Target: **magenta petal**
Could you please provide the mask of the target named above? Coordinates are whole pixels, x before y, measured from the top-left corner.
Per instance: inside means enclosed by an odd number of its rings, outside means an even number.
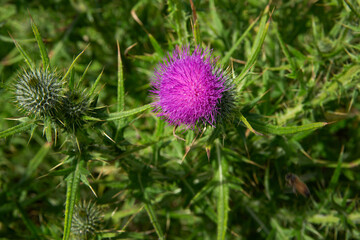
[[[183,48],[177,47],[172,54],[163,60],[163,63],[159,63],[155,69],[154,76],[151,83],[153,87],[151,91],[154,99],[153,105],[159,117],[163,117],[169,124],[178,126],[182,125],[188,128],[194,128],[199,123],[214,125],[219,113],[218,106],[223,94],[227,90],[224,73],[216,68],[216,60],[211,55],[213,50],[203,49],[197,46],[191,55],[189,47]]]

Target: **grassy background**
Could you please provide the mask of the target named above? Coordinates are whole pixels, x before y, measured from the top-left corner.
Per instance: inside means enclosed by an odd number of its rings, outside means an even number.
[[[145,209],[149,204],[155,210],[158,224],[167,239],[216,239],[219,226],[219,198],[218,159],[226,168],[225,185],[228,198],[222,207],[229,208],[226,239],[360,239],[359,225],[360,217],[358,194],[359,189],[360,139],[359,123],[360,51],[359,21],[360,2],[356,0],[331,0],[327,1],[305,0],[276,1],[254,0],[249,1],[223,0],[194,1],[203,45],[214,49],[214,54],[222,60],[224,56],[232,56],[223,62],[237,76],[250,56],[259,27],[259,18],[268,5],[270,10],[269,29],[256,63],[248,75],[244,86],[238,97],[242,111],[247,117],[263,115],[262,122],[280,126],[290,126],[315,122],[328,122],[332,124],[315,131],[288,135],[267,134],[262,136],[252,134],[237,120],[226,126],[226,135],[211,147],[211,160],[207,159],[205,148],[208,134],[195,143],[182,163],[182,159],[193,137],[191,132],[181,134],[188,139],[186,143],[176,140],[171,133],[173,128],[165,125],[150,111],[130,121],[124,130],[125,141],[117,148],[104,136],[94,134],[86,166],[91,174],[88,179],[97,196],[84,184],[80,185],[78,200],[95,201],[104,213],[103,227],[97,239],[158,239],[157,235]],[[106,106],[109,112],[116,112],[117,62],[116,39],[120,44],[125,82],[125,110],[131,109],[151,102],[148,92],[154,67],[161,58],[161,51],[154,48],[149,33],[158,42],[163,52],[169,51],[177,44],[191,44],[193,40],[191,28],[192,12],[190,2],[181,0],[101,1],[5,1],[0,7],[0,129],[4,130],[18,123],[8,119],[22,116],[13,103],[9,87],[16,79],[20,66],[26,66],[8,33],[12,35],[41,66],[41,60],[38,48],[32,32],[29,12],[36,23],[45,43],[53,66],[63,73],[77,54],[90,44],[75,66],[75,75],[79,77],[92,60],[84,86],[90,87],[104,68],[98,106]],[[66,191],[64,176],[52,174],[50,170],[64,160],[62,141],[66,139],[60,135],[58,143],[49,148],[40,128],[30,140],[30,131],[0,140],[0,239],[61,239],[63,226]],[[311,197],[307,199],[292,193],[291,188],[286,186],[285,175],[292,171],[305,181],[311,192]],[[42,161],[34,171],[29,170],[29,161]],[[245,107],[262,95],[262,99],[249,109]],[[104,124],[101,129],[110,133],[111,126]],[[246,35],[242,35],[251,24],[255,24]]]

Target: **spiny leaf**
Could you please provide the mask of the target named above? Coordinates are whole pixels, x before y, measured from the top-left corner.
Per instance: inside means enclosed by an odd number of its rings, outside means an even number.
[[[80,160],[76,159],[75,167],[74,172],[70,173],[66,180],[67,180],[67,190],[66,201],[65,214],[64,229],[63,240],[69,240],[70,238],[71,224],[73,213],[76,197],[78,190],[79,183],[80,179],[80,170],[83,166],[84,164],[84,160]]]
[[[88,94],[89,97],[92,97],[95,90],[100,81],[101,78],[104,71],[104,68],[101,73],[99,75],[95,81],[95,82],[92,86]]]
[[[105,120],[109,121],[111,121],[118,120],[124,118],[140,113],[149,109],[152,107],[150,104],[148,104],[137,108],[126,111],[118,112],[109,114],[109,117]]]
[[[35,65],[33,61],[21,46],[12,36],[10,33],[9,34],[13,41],[16,47],[24,59],[29,68],[33,71]]]
[[[69,81],[68,82],[68,86],[71,91],[74,90],[75,82],[75,73],[74,68],[73,68],[70,73]]]
[[[49,58],[44,44],[42,40],[42,38],[34,21],[31,16],[31,26],[35,36],[37,42],[39,47],[42,60],[44,69],[48,69],[47,68],[51,69]]]
[[[5,137],[13,135],[13,134],[25,131],[29,129],[35,125],[35,120],[30,120],[23,123],[19,124],[15,126],[5,130],[1,132],[0,133],[0,138],[5,138]]]
[[[253,128],[247,120],[240,111],[239,113],[240,115],[240,119],[250,131],[257,135],[261,135],[263,134],[259,133],[253,129]]]
[[[92,61],[90,61],[82,75],[79,81],[78,82],[77,86],[75,87],[77,88],[81,87],[80,86],[84,80],[87,72],[92,63]]]
[[[158,221],[154,210],[151,204],[147,203],[145,203],[145,209],[149,217],[151,222],[154,227],[157,234],[160,240],[164,239],[163,233],[161,229],[160,225]]]
[[[253,128],[261,132],[271,134],[280,135],[293,134],[306,131],[314,130],[322,127],[328,124],[327,122],[319,122],[301,125],[299,126],[290,126],[286,127],[276,126],[268,124],[266,124],[257,120],[251,120],[248,118],[249,123],[253,126]]]
[[[117,111],[119,112],[124,111],[125,107],[125,102],[124,98],[125,98],[124,80],[123,67],[120,49],[119,43],[117,40],[118,58],[118,77],[117,96]]]
[[[75,64],[78,59],[85,51],[89,45],[87,45],[84,50],[77,55],[77,56],[73,61],[66,73],[61,80],[62,81],[63,81],[67,78]]]
[[[163,240],[164,238],[164,236],[160,225],[158,221],[157,217],[153,208],[149,200],[142,183],[141,177],[141,173],[139,173],[137,174],[140,187],[143,194],[144,199],[145,203],[145,209],[156,232],[159,238],[159,239]]]
[[[26,172],[26,178],[31,177],[37,168],[46,156],[51,148],[51,144],[48,142],[44,144],[37,153],[29,162]]]
[[[222,59],[221,62],[222,65],[228,64],[227,63],[232,55],[238,48],[241,42],[243,41],[250,31],[254,26],[257,22],[259,18],[256,18],[251,24],[245,31],[231,48],[225,55]]]
[[[255,64],[263,44],[269,27],[270,21],[269,23],[267,14],[269,11],[269,6],[267,6],[260,21],[260,26],[257,34],[251,51],[251,54],[246,64],[241,72],[238,76],[234,81],[237,86],[238,90],[240,91],[244,85],[244,80],[247,74],[254,65]]]

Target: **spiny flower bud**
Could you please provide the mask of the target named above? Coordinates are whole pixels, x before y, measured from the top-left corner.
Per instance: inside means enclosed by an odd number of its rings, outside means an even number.
[[[71,233],[78,239],[90,239],[95,236],[96,232],[100,230],[101,225],[103,218],[102,212],[98,206],[94,203],[90,201],[90,202],[83,201],[75,205],[72,220]]]
[[[153,95],[154,101],[153,105],[158,116],[163,117],[169,124],[177,126],[183,126],[194,129],[202,124],[215,125],[217,122],[229,117],[227,116],[233,111],[234,105],[234,90],[227,73],[216,66],[218,60],[212,56],[212,50],[206,49],[205,50],[198,46],[191,54],[189,47],[183,48],[178,47],[166,58],[157,66],[151,83],[154,88],[150,91]]]
[[[86,94],[81,92],[78,90],[71,90],[73,91],[68,91],[65,95],[62,107],[62,110],[64,118],[64,123],[66,127],[75,130],[85,123],[83,119],[83,117],[90,114],[91,113],[90,106],[90,100],[86,95]]]
[[[29,69],[19,73],[18,80],[14,86],[14,90],[16,102],[20,109],[30,115],[34,115],[38,117],[54,116],[59,109],[62,99],[63,89],[63,85],[59,79],[59,77],[56,73],[51,71],[47,69],[41,69],[33,70]]]

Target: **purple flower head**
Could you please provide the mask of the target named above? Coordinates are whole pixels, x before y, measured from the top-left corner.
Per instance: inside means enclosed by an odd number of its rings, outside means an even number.
[[[163,63],[159,63],[155,70],[154,76],[151,83],[153,87],[151,91],[153,95],[154,101],[153,105],[158,116],[163,118],[172,125],[195,129],[198,124],[207,124],[214,125],[223,111],[220,109],[224,104],[224,102],[231,102],[230,105],[234,103],[228,97],[232,94],[227,94],[232,88],[227,81],[228,77],[221,69],[216,67],[217,59],[211,56],[212,50],[196,47],[192,54],[189,47],[182,48],[176,47],[172,54],[163,60]]]

